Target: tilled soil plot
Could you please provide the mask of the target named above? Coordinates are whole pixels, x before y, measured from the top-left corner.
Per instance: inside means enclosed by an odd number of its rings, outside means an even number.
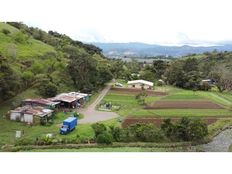
[[[145,105],[145,109],[223,109],[223,107],[215,103],[208,101],[158,101],[156,102],[155,102],[146,106]]]
[[[135,95],[143,91],[145,92],[150,96],[164,96],[168,94],[167,92],[161,92],[150,90],[135,89],[133,88],[111,88],[111,90],[109,91],[123,94],[133,94]]]
[[[141,123],[148,124],[153,124],[157,126],[159,126],[164,122],[162,121],[166,118],[138,118],[128,117],[130,118],[125,118],[122,124],[122,127],[125,128],[131,125],[140,123],[141,125]],[[218,120],[218,118],[214,118],[208,117],[210,118],[202,118],[203,121],[208,125],[214,123]],[[173,118],[170,120],[174,123],[180,120],[182,118]]]

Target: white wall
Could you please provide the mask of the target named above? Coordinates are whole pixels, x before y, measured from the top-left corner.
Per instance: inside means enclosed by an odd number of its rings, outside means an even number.
[[[11,112],[10,116],[10,120],[17,120],[15,119],[20,118],[21,114],[17,112]]]
[[[24,122],[31,123],[33,123],[33,115],[29,114],[24,114]]]

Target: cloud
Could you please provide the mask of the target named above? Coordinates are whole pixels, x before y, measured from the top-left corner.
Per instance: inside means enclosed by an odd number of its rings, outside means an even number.
[[[167,44],[186,44],[191,43],[195,44],[204,42],[207,43],[213,43],[226,40],[232,40],[232,23],[229,22],[232,15],[231,5],[231,1],[227,0],[187,0],[136,0],[132,1],[128,0],[63,0],[56,1],[38,0],[9,0],[1,2],[0,19],[4,21],[21,21],[32,26],[38,27],[47,31],[54,30],[85,42],[141,42]]]

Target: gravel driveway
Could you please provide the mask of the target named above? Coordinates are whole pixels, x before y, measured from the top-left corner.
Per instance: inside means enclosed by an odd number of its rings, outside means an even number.
[[[112,86],[109,84],[102,90],[96,100],[90,105],[86,108],[78,110],[78,112],[82,113],[84,116],[84,118],[79,120],[78,123],[82,124],[89,123],[95,123],[101,121],[103,121],[119,117],[119,115],[113,112],[98,111],[94,109],[96,108],[96,107],[101,101],[108,92]]]

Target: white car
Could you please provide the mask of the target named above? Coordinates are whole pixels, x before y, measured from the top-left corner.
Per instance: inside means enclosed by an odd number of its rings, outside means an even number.
[[[120,83],[115,83],[115,86],[119,87],[123,87],[124,86]]]

